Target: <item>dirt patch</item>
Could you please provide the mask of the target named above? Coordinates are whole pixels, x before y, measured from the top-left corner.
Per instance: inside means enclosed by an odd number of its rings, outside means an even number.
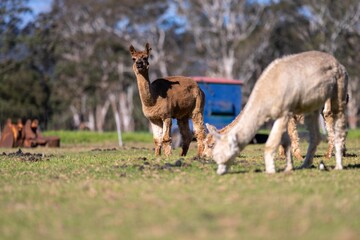
[[[11,153],[7,153],[3,152],[2,155],[12,159],[18,159],[22,161],[32,162],[45,161],[43,160],[49,161],[49,157],[52,157],[50,155],[46,155],[43,153],[35,153],[23,152],[20,148],[18,151]]]
[[[154,163],[156,164],[154,164],[149,161],[146,157],[140,157],[136,160],[140,161],[140,163],[134,164],[127,164],[117,165],[113,167],[116,168],[124,169],[129,168],[135,168],[140,171],[142,171],[146,169],[153,170],[170,170],[178,168],[185,168],[190,166],[190,164],[185,162],[183,158],[178,159],[174,162],[167,162],[163,164]]]
[[[106,148],[104,149],[100,148],[96,148],[91,150],[91,151],[95,151],[95,152],[97,151],[101,152],[106,151],[104,152],[111,151],[117,151],[117,149],[115,148]]]
[[[214,163],[213,160],[206,158],[198,157],[194,157],[190,160],[194,161],[204,164],[212,164]]]

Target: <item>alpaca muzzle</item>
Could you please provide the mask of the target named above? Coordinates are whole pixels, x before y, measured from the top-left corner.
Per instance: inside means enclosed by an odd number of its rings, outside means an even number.
[[[145,65],[144,64],[142,61],[137,61],[136,63],[136,67],[139,69],[143,69]]]

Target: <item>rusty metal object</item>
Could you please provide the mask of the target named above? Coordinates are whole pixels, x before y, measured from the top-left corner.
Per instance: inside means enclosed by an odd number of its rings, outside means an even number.
[[[11,128],[12,127],[7,124],[6,124],[2,132],[2,133],[0,141],[0,147],[5,148],[10,148],[14,147],[14,139],[13,132]]]
[[[44,137],[41,133],[38,120],[36,119],[32,121],[29,118],[26,122],[24,126],[20,118],[16,125],[12,123],[10,119],[8,119],[6,124],[2,132],[2,135],[0,141],[0,147],[4,147],[8,148],[15,147],[21,147],[30,148],[40,146],[56,147],[60,147],[60,138],[55,136],[48,137]]]

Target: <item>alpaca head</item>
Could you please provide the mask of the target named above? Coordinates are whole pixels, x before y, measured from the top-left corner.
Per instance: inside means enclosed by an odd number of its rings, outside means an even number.
[[[211,158],[212,156],[212,152],[215,142],[215,138],[212,132],[216,132],[219,133],[217,129],[213,126],[207,123],[206,122],[206,126],[209,132],[204,140],[204,146],[203,157]]]
[[[150,56],[150,51],[152,50],[149,44],[150,43],[146,43],[144,51],[136,51],[134,47],[131,45],[129,48],[129,50],[131,54],[133,62],[133,69],[135,73],[142,73],[146,72],[149,68],[149,64],[148,60]]]
[[[212,157],[213,159],[218,165],[217,173],[220,175],[225,174],[233,161],[236,157],[239,154],[240,150],[238,146],[237,139],[235,134],[220,134],[216,131],[213,129],[217,129],[216,128],[208,124],[206,124],[210,134],[212,134],[213,138],[214,138],[215,142],[212,149]]]

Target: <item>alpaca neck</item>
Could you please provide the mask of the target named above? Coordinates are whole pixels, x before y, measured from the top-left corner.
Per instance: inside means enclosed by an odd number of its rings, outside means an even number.
[[[247,104],[242,112],[239,117],[236,124],[232,127],[228,134],[232,134],[236,135],[236,136],[240,150],[242,150],[253,138],[256,134],[258,130],[269,118],[268,112],[266,108],[260,104],[256,104],[257,97],[255,95],[251,98],[250,98]]]
[[[154,104],[154,100],[151,93],[150,82],[149,78],[148,71],[143,72],[145,73],[136,73],[137,82],[139,91],[140,98],[143,105],[144,106],[153,106]]]

